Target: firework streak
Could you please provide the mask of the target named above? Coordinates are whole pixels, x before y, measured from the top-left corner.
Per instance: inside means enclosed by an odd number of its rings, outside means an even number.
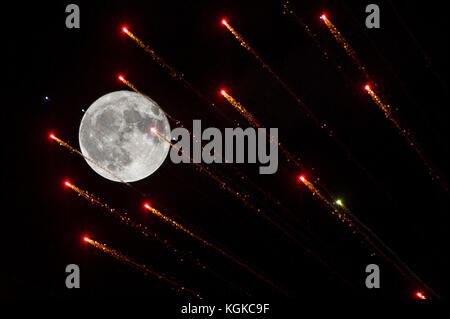
[[[204,269],[207,267],[203,265],[198,260],[194,259],[187,254],[169,244],[167,240],[163,239],[155,233],[148,230],[147,227],[137,223],[127,216],[127,212],[120,212],[99,200],[98,198],[86,191],[81,189],[67,181],[65,181],[65,185],[71,189],[91,203],[91,204],[99,206],[104,209],[115,217],[119,219],[122,223],[138,231],[143,236],[148,238],[152,238],[156,240],[162,244],[172,252],[175,253],[181,254],[182,257],[187,257],[191,260],[194,260],[196,265]]]
[[[109,170],[101,165],[95,161],[86,156],[81,152],[78,150],[74,148],[66,142],[60,139],[53,134],[50,134],[50,138],[54,140],[60,145],[67,149],[72,153],[74,153],[82,157],[86,160],[107,173],[119,181],[140,194],[145,197],[145,194],[144,194],[129,183],[125,181],[118,176],[113,173]]]
[[[126,79],[121,75],[118,76],[118,77],[121,82],[122,82],[130,88],[135,92],[139,94],[148,100],[154,105],[171,120],[177,125],[184,127],[180,124],[180,121],[174,118],[169,114],[164,111],[158,104],[153,102],[148,96],[137,89],[131,82]]]
[[[329,55],[327,51],[322,47],[316,35],[304,21],[300,17],[296,15],[294,11],[290,6],[290,5],[289,1],[285,0],[286,1],[282,1],[282,4],[283,14],[287,15],[288,14],[295,18],[296,20],[300,25],[306,32],[308,36],[312,39],[317,48],[321,51],[323,55],[326,60],[329,60]],[[337,69],[341,69],[339,65]]]
[[[199,163],[197,163],[188,155],[182,149],[178,147],[167,138],[160,133],[155,127],[151,128],[151,132],[157,135],[159,138],[168,143],[175,149],[183,154],[189,161],[195,165],[197,169],[205,174],[219,184],[220,187],[235,196],[243,202],[245,206],[261,214],[261,210],[248,201],[244,195],[236,191],[232,188],[225,182],[221,178],[214,174],[207,168]]]
[[[126,28],[122,28],[123,32],[125,33],[132,39],[151,56],[154,61],[161,67],[168,72],[171,77],[176,80],[181,81],[184,87],[191,90],[198,98],[204,101],[207,105],[212,106],[216,106],[209,99],[198,90],[185,80],[183,74],[178,72],[172,67],[165,62],[162,58],[158,56],[154,50],[153,50],[140,39]],[[280,201],[276,199],[253,182],[242,172],[237,169],[233,165],[233,168],[238,174],[244,180],[249,184],[256,188],[260,193],[264,194],[264,197],[271,200],[273,202],[278,206],[282,206],[281,205]],[[119,76],[119,80],[136,92],[141,94],[145,97],[148,97],[137,89],[130,81],[126,80],[123,76]],[[234,120],[229,118],[220,108],[214,108],[214,110],[227,120],[234,123],[239,127],[239,123]],[[181,122],[172,117],[165,113],[165,114],[179,126],[184,127]],[[295,158],[290,159],[295,161]]]
[[[165,62],[163,58],[158,55],[150,46],[146,44],[140,39],[125,27],[121,30],[126,34],[133,40],[137,43],[138,46],[142,48],[145,52],[149,54],[153,60],[155,62],[162,68],[175,80],[181,83],[185,88],[189,90],[201,100],[209,106],[214,107],[215,105],[212,101],[203,94],[196,88],[184,78],[184,74],[178,71],[174,68]],[[220,109],[216,109],[216,112],[219,112],[221,116],[230,121],[234,122],[228,118],[224,112],[220,111]]]
[[[331,214],[335,216],[355,234],[357,234],[359,238],[363,239],[365,243],[387,261],[391,263],[403,276],[407,276],[408,274],[434,295],[438,295],[420,279],[400,258],[394,251],[390,248],[371,230],[361,221],[339,200],[335,203],[341,208],[337,209],[335,205],[324,195],[309,181],[302,175],[299,179],[311,192],[313,196],[317,196],[331,211]],[[392,257],[388,256],[384,251],[385,249]]]
[[[299,26],[304,30],[307,35],[313,42],[317,49],[321,52],[323,57],[326,61],[334,66],[347,81],[352,82],[352,81],[344,71],[342,67],[336,59],[330,55],[326,49],[322,46],[316,34],[312,30],[308,24],[299,16],[295,13],[290,4],[288,0],[282,0],[282,12],[284,15],[288,15],[292,17]]]
[[[444,190],[448,193],[448,187],[447,182],[443,180],[439,174],[426,157],[423,151],[419,146],[410,130],[403,125],[403,127],[399,124],[399,120],[395,118],[391,108],[389,105],[382,102],[380,97],[371,89],[369,85],[366,85],[365,88],[377,106],[381,108],[385,115],[394,125],[397,129],[400,135],[404,137],[409,145],[412,147],[427,168],[429,174],[433,180],[437,181]],[[327,17],[324,13],[320,18],[326,25],[338,43],[339,43],[364,75],[368,81],[377,87],[377,84],[371,79],[366,70],[366,67],[361,63],[354,50],[342,35],[340,32]]]
[[[262,128],[261,123],[250,113],[247,110],[244,106],[224,90],[221,90],[221,93],[232,106],[249,122],[249,124],[255,127]],[[278,142],[278,146],[286,157],[287,161],[292,161],[299,169],[305,170],[304,166],[301,163],[299,159],[295,158],[295,156],[285,149],[281,142]],[[274,143],[273,137],[266,133],[269,139],[270,143]]]
[[[173,78],[177,80],[182,82],[185,86],[186,85],[190,86],[189,83],[185,82],[183,74],[178,72],[164,61],[157,53],[131,32],[126,28],[122,28],[123,32],[125,33],[132,39],[146,52],[150,55],[155,62],[167,71],[171,76]]]
[[[195,291],[185,287],[181,284],[176,281],[154,271],[148,268],[146,265],[140,264],[129,258],[115,249],[110,248],[103,244],[91,239],[87,237],[84,237],[84,241],[95,247],[118,260],[132,267],[141,271],[146,275],[150,275],[155,277],[167,283],[173,287],[178,290],[189,294],[198,299],[202,300],[203,298]]]
[[[342,151],[346,153],[348,158],[362,171],[366,174],[372,179],[375,179],[371,174],[352,154],[345,144],[344,144],[335,136],[333,132],[329,127],[326,122],[322,122],[311,110],[292,90],[270,67],[258,54],[245,40],[224,18],[222,21],[222,23],[234,36],[244,48],[254,56],[254,57],[266,71],[268,71],[271,75],[283,88],[295,101],[303,110],[305,113],[307,118],[311,119],[317,127],[321,128],[338,146]]]
[[[448,187],[447,183],[439,174],[436,168],[434,168],[425,155],[423,151],[416,141],[414,136],[410,130],[404,125],[402,126],[399,122],[394,113],[391,106],[382,102],[381,98],[375,93],[369,85],[365,85],[365,89],[371,97],[375,104],[383,111],[386,118],[392,122],[400,135],[405,139],[407,143],[416,153],[420,158],[427,169],[429,174],[433,180],[438,182],[441,187],[448,193]]]
[[[341,46],[356,65],[360,71],[364,74],[364,75],[368,82],[374,83],[370,77],[366,70],[366,68],[360,61],[354,50],[349,44],[339,31],[332,23],[327,17],[324,13],[320,18],[324,22],[335,39]]]
[[[353,223],[353,225],[358,232],[363,234],[363,237],[369,245],[383,257],[394,265],[400,273],[404,276],[410,275],[414,279],[426,289],[433,295],[438,298],[440,298],[438,294],[421,279],[407,264],[368,227],[354,215],[352,211],[345,206],[343,203],[339,204],[344,213],[343,216],[351,223]],[[387,255],[382,249],[388,252],[392,258]],[[378,248],[377,244],[382,248],[383,249]]]
[[[84,198],[92,204],[99,206],[120,220],[124,224],[136,230],[140,234],[147,238],[153,238],[169,250],[173,254],[178,256],[179,260],[183,262],[186,259],[190,261],[199,268],[208,272],[224,282],[232,288],[238,291],[242,292],[241,289],[218,274],[210,268],[205,265],[197,258],[177,248],[155,233],[150,231],[147,227],[137,223],[127,216],[127,212],[120,212],[103,202],[95,196],[86,191],[81,189],[67,181],[63,184],[76,192],[80,196]],[[245,291],[244,293],[248,295]]]
[[[234,106],[237,111],[250,123],[258,127],[262,127],[261,126],[260,122],[255,119],[245,108],[241,103],[236,100],[224,90],[222,90],[221,93],[229,102],[230,104]],[[303,171],[308,170],[304,167],[299,158],[295,158],[290,152],[285,149],[283,145],[279,141],[278,146],[282,151],[286,158],[288,162],[291,161],[299,168]],[[310,177],[315,180],[315,181],[321,188],[325,192],[330,196],[330,192],[326,186],[322,183],[318,177],[310,173]],[[272,138],[267,134],[271,143],[272,143]]]
[[[282,206],[280,201],[272,196],[273,195],[267,192],[258,185],[249,179],[249,177],[235,166],[229,166],[234,170],[236,174],[238,174],[245,185],[250,185],[263,195],[264,198],[269,200],[277,206],[280,207]],[[119,74],[118,79],[134,91],[139,94],[140,94],[149,100],[148,96],[138,89],[137,89],[135,85],[121,75]],[[174,117],[162,110],[162,112],[177,125],[186,129],[196,142],[201,143],[195,136],[193,136],[192,132],[183,125],[182,122],[174,118]],[[241,194],[245,197],[248,198],[251,196],[247,194]],[[217,152],[217,157],[222,157],[221,153]],[[227,162],[227,159],[223,159],[224,162]],[[294,162],[295,158],[292,159]],[[203,151],[204,146],[202,146]],[[289,157],[288,160],[289,162]]]
[[[312,256],[330,272],[336,274],[336,273],[323,259],[302,243],[294,236],[289,233],[285,228],[275,221],[259,208],[250,203],[243,195],[236,191],[214,174],[210,172],[207,168],[199,163],[195,163],[190,156],[186,155],[183,150],[175,145],[164,136],[157,131],[155,127],[150,130],[163,140],[168,143],[179,152],[180,152],[202,172],[212,179],[223,189],[237,197],[244,205],[261,216],[274,227],[292,241]],[[279,291],[286,295],[288,294],[284,290],[273,283],[253,270],[247,265],[237,260],[219,248],[215,248],[216,245],[208,244],[195,236],[194,238],[215,249],[223,255],[229,258],[243,267]],[[156,214],[157,210],[150,210],[161,218],[173,225],[173,226],[180,225],[161,213]],[[182,230],[192,236],[190,231],[188,232],[181,228],[178,229]]]
[[[184,232],[193,238],[201,242],[205,245],[215,250],[225,257],[242,267],[277,290],[287,296],[288,294],[284,290],[262,275],[257,272],[249,266],[236,258],[216,245],[207,240],[193,232],[188,229],[174,220],[170,218],[155,208],[146,203],[144,207],[152,213],[177,229]]]
[[[167,138],[157,131],[157,129],[153,127],[151,131],[164,141],[168,143],[175,149],[186,157],[189,161],[195,165],[198,170],[202,172],[213,180],[218,184],[220,188],[225,190],[237,198],[247,207],[253,211],[261,215],[271,223],[275,226],[275,222],[269,218],[266,214],[263,214],[262,210],[251,203],[247,199],[248,195],[242,194],[231,187],[224,181],[219,177],[211,172],[208,168],[201,164],[196,162],[180,148],[178,147]],[[291,237],[284,229],[283,231],[285,234]],[[282,230],[281,226],[278,225],[277,228]]]
[[[152,213],[171,225],[177,229],[184,232],[193,238],[201,242],[205,245],[215,250],[228,259],[232,261],[245,269],[278,291],[287,296],[289,296],[288,293],[268,279],[253,269],[248,265],[246,263],[242,262],[232,255],[214,244],[188,229],[174,220],[170,218],[155,208],[146,203],[144,207]]]
[[[170,141],[164,136],[155,129],[157,128],[152,128],[151,131],[158,136],[164,141],[170,144],[177,152],[181,152],[187,159],[196,166],[198,170],[202,172],[216,182],[220,187],[233,195],[241,201],[244,205],[264,218],[268,222],[300,247],[304,249],[314,257],[320,262],[325,265],[327,264],[318,256],[314,253],[308,248],[300,242],[292,235],[282,226],[271,218],[267,214],[247,200],[246,196],[240,193],[232,188],[225,182],[221,178],[214,174],[204,166],[199,163],[194,162],[192,158],[188,155],[182,149],[178,147]]]

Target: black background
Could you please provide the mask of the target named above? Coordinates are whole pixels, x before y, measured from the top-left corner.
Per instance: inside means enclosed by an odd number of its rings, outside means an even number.
[[[0,295],[9,298],[32,297],[72,298],[77,297],[161,297],[168,300],[185,300],[167,285],[111,258],[80,240],[85,235],[117,249],[128,256],[191,287],[210,300],[248,300],[215,277],[171,255],[159,243],[145,239],[61,185],[66,178],[139,221],[176,246],[191,252],[224,277],[251,293],[253,300],[271,302],[285,297],[228,260],[142,210],[143,199],[127,187],[101,178],[79,157],[62,148],[47,137],[52,132],[78,149],[78,128],[84,109],[107,92],[128,89],[116,79],[119,72],[189,127],[194,119],[202,119],[202,127],[234,127],[226,118],[248,125],[218,93],[224,87],[267,127],[278,127],[280,141],[320,177],[321,181],[441,296],[448,296],[448,273],[447,233],[448,195],[429,176],[421,161],[364,91],[365,80],[319,18],[324,11],[353,47],[388,102],[399,109],[400,116],[416,136],[428,157],[448,177],[448,45],[447,24],[438,1],[423,3],[395,1],[396,15],[390,2],[378,1],[381,11],[381,29],[365,28],[365,1],[329,1],[293,1],[294,11],[311,29],[330,58],[326,58],[294,17],[282,14],[281,1],[208,1],[182,2],[148,1],[77,1],[81,11],[81,29],[66,29],[66,1],[6,6],[3,15],[6,20],[6,98],[3,106],[4,124],[2,213],[3,243]],[[174,164],[168,159],[155,174],[135,184],[157,208],[181,220],[279,283],[296,299],[373,298],[408,299],[423,288],[410,277],[404,277],[384,259],[377,257],[329,213],[296,178],[305,172],[286,162],[280,152],[278,173],[271,175],[258,175],[258,165],[233,164],[273,197],[281,200],[284,209],[280,209],[248,183],[241,183],[234,170],[225,164],[210,167],[234,186],[250,193],[261,207],[290,229],[338,272],[339,276],[329,273],[309,255],[195,169],[192,164]],[[357,168],[323,131],[315,127],[293,100],[219,22],[225,17],[321,120],[325,120],[339,138],[374,177],[375,182]],[[174,80],[120,30],[125,25],[173,66],[185,74],[185,78],[216,104],[213,109]],[[377,263],[381,269],[381,289],[369,290],[364,286],[366,264]],[[77,263],[81,269],[81,289],[67,289],[64,285],[66,264]]]

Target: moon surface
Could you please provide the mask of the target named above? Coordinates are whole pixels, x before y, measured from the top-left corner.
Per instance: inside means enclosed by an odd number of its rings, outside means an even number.
[[[167,156],[170,145],[155,134],[151,132],[151,128],[155,127],[159,133],[170,140],[170,126],[167,118],[156,102],[135,92],[127,91],[115,91],[99,98],[86,110],[80,124],[79,133],[79,141],[82,154],[99,164],[101,168],[86,160],[92,169],[101,176],[112,181],[121,182],[132,182],[144,179],[156,171],[162,164]]]

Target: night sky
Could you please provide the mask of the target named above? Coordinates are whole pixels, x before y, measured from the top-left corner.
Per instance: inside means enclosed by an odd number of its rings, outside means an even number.
[[[448,297],[448,193],[429,177],[425,165],[363,89],[367,81],[319,18],[324,12],[352,46],[378,86],[377,91],[395,109],[414,135],[432,164],[446,180],[448,176],[448,66],[449,47],[446,19],[439,18],[441,10],[437,2],[377,1],[381,11],[381,29],[366,29],[365,1],[291,1],[295,14],[316,34],[316,44],[293,16],[282,14],[281,1],[178,1],[76,1],[81,11],[81,29],[67,29],[65,25],[67,1],[8,6],[3,12],[8,31],[3,67],[7,72],[2,131],[6,144],[3,148],[2,233],[5,237],[0,270],[0,297],[5,298],[71,298],[152,297],[182,303],[189,299],[165,283],[116,260],[82,241],[84,234],[122,252],[129,257],[198,291],[208,302],[247,301],[275,303],[288,298],[221,255],[143,210],[145,199],[125,185],[109,181],[96,174],[82,158],[65,150],[47,136],[52,132],[78,149],[78,129],[84,110],[103,94],[128,88],[116,78],[121,73],[168,112],[191,128],[193,119],[201,119],[203,128],[248,127],[246,122],[218,92],[224,88],[267,127],[278,127],[280,141],[320,178],[321,182],[400,257],[409,267],[441,297]],[[147,201],[229,251],[284,288],[296,300],[410,299],[425,289],[409,275],[403,276],[393,265],[364,245],[296,178],[305,172],[286,160],[280,150],[277,174],[258,175],[258,164],[218,164],[207,166],[238,190],[249,193],[254,202],[330,265],[332,273],[262,218],[196,170],[193,164],[173,164],[168,158],[154,174],[132,185],[147,195]],[[112,207],[119,209],[184,251],[189,251],[221,276],[242,289],[237,291],[215,276],[179,259],[157,242],[142,236],[63,186],[65,179],[92,193]],[[327,124],[365,170],[361,170],[340,147],[308,118],[300,107],[220,22],[224,17],[318,117]],[[176,81],[120,30],[125,25],[215,104],[212,108]],[[81,289],[65,288],[65,266],[72,263],[81,266]],[[374,262],[381,269],[381,289],[367,289],[365,267]],[[235,168],[246,173],[255,184],[241,182]],[[254,184],[283,204],[278,206],[256,189]],[[241,294],[245,289],[252,297]]]

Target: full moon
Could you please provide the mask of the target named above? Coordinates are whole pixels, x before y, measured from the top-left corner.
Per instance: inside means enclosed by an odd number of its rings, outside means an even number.
[[[85,112],[79,128],[79,141],[82,154],[91,159],[107,170],[98,167],[89,161],[86,161],[94,171],[103,177],[113,181],[120,182],[117,177],[126,182],[133,182],[146,178],[157,170],[163,163],[168,153],[170,145],[155,134],[151,133],[151,128],[155,127],[161,135],[170,140],[170,127],[166,115],[161,110],[156,102],[137,93],[129,91],[116,91],[105,95],[96,100]],[[116,176],[111,175],[109,171]]]

